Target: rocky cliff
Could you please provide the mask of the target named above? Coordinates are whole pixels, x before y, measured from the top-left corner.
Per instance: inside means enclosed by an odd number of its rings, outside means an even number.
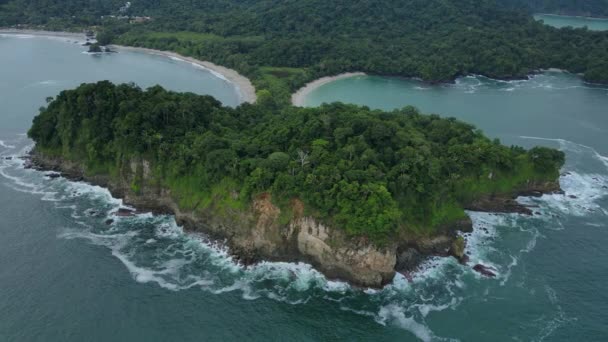
[[[153,176],[148,162],[144,160],[132,160],[123,166],[118,177],[113,178],[103,175],[88,176],[79,164],[62,159],[48,157],[34,150],[31,154],[32,164],[41,169],[58,171],[68,178],[75,180],[82,180],[108,188],[115,197],[123,198],[125,202],[142,210],[174,215],[178,223],[190,231],[200,231],[219,241],[224,242],[238,259],[246,265],[263,260],[282,261],[302,261],[310,263],[330,278],[345,280],[355,285],[367,287],[381,287],[392,280],[396,272],[408,272],[414,270],[427,256],[454,256],[462,262],[466,261],[463,238],[458,238],[457,231],[471,231],[472,221],[466,219],[444,227],[434,236],[403,236],[381,247],[375,245],[363,238],[349,238],[341,229],[337,229],[304,214],[303,202],[293,198],[290,203],[292,214],[287,223],[280,223],[281,210],[273,204],[271,195],[267,193],[258,195],[246,210],[228,209],[220,215],[213,204],[205,208],[186,211],[180,208],[170,190],[162,186]],[[529,213],[513,200],[517,193],[504,196],[484,197],[470,205],[470,209]],[[520,191],[525,194],[535,194],[559,190],[559,185],[553,184],[531,184]],[[136,179],[139,185],[135,190],[132,185]]]

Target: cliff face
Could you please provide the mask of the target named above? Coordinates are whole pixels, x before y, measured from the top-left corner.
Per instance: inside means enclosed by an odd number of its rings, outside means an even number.
[[[121,169],[119,179],[111,179],[106,176],[87,176],[80,165],[60,158],[50,158],[33,150],[31,155],[33,163],[41,169],[60,171],[68,178],[87,181],[108,188],[115,197],[123,198],[125,202],[142,210],[173,214],[177,222],[188,230],[202,232],[215,239],[225,242],[235,256],[247,265],[263,260],[278,261],[302,261],[310,263],[330,278],[345,280],[355,285],[367,287],[381,287],[392,280],[396,271],[410,272],[428,255],[453,256],[465,262],[464,244],[458,241],[456,230],[467,231],[472,229],[471,220],[464,220],[442,228],[437,236],[412,238],[404,236],[385,246],[379,247],[363,238],[350,238],[340,229],[333,228],[303,214],[303,203],[296,199],[290,201],[293,214],[288,223],[280,223],[281,210],[272,203],[271,194],[262,194],[253,200],[249,208],[242,210],[228,209],[220,215],[213,205],[206,208],[189,211],[181,210],[170,190],[159,185],[153,176],[148,162],[144,160],[133,160]],[[480,209],[501,209],[492,198],[487,198],[471,206]],[[131,185],[136,179],[140,185],[136,192]]]

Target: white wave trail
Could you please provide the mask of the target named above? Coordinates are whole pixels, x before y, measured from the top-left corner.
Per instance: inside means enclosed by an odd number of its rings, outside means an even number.
[[[10,145],[4,141],[2,140],[0,140],[0,147],[3,147],[9,149],[14,149],[15,147],[14,145]]]
[[[181,58],[174,56],[167,56],[171,59],[175,61],[191,64],[193,67],[201,69],[206,71],[210,73],[216,77],[225,81],[229,82],[229,80],[222,74],[197,62],[191,62],[182,58]]]
[[[428,327],[416,321],[411,317],[407,317],[401,307],[393,304],[381,307],[376,320],[379,324],[386,325],[387,322],[392,322],[401,328],[411,332],[413,334],[419,339],[425,342],[430,342],[435,337]]]
[[[602,155],[598,152],[593,147],[563,139],[559,138],[551,138],[528,136],[519,136],[519,138],[526,139],[534,140],[551,141],[560,143],[560,148],[566,150],[574,152],[580,152],[580,149],[574,148],[572,147],[575,146],[581,147],[590,151],[594,156],[597,159],[601,162],[608,168],[608,157]]]

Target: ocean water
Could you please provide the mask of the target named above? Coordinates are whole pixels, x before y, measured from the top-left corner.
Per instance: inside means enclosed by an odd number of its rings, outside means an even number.
[[[608,30],[608,19],[604,18],[596,18],[576,16],[570,16],[547,14],[537,14],[533,16],[537,20],[542,20],[547,25],[559,28],[565,27],[580,28],[587,27],[589,30],[600,31]]]
[[[563,74],[547,74],[526,82],[507,84],[476,77],[462,79],[452,86],[428,87],[420,83],[371,78],[343,80],[319,89],[308,100],[367,100],[370,106],[398,107],[411,102],[426,111],[440,111],[476,123],[492,136],[528,146],[539,144],[562,148],[569,156],[560,182],[568,194],[577,198],[555,195],[521,200],[538,206],[534,217],[471,213],[476,229],[465,237],[472,262],[495,267],[499,277],[487,279],[450,259],[430,259],[410,281],[400,276],[382,290],[360,289],[327,279],[307,264],[265,263],[249,267],[238,266],[223,247],[199,235],[184,233],[171,216],[142,215],[118,219],[111,214],[125,205],[101,187],[50,178],[43,172],[24,169],[21,157],[33,144],[23,135],[44,99],[63,88],[43,81],[73,79],[66,87],[105,76],[105,68],[122,68],[109,61],[89,76],[90,62],[63,64],[62,60],[99,57],[80,54],[80,49],[55,40],[0,38],[0,198],[0,341],[221,341],[242,340],[311,341],[326,340],[375,341],[602,341],[607,337],[608,295],[603,291],[608,280],[608,222],[608,154],[605,135],[592,133],[608,130],[608,90],[584,85],[575,77]],[[225,83],[193,71],[184,79],[174,79],[184,65],[169,60],[138,54],[127,57],[136,65],[149,63],[156,73],[132,71],[129,81],[144,85],[154,81],[173,89],[202,92]],[[390,90],[401,96],[378,100]],[[25,89],[12,84],[38,84]],[[579,105],[571,113],[565,104]],[[30,52],[45,47],[44,55]],[[540,104],[558,101],[548,108]],[[587,125],[574,124],[587,119]],[[36,73],[29,72],[35,63]]]

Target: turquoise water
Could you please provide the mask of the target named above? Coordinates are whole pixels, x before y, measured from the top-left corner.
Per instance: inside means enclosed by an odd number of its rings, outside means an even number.
[[[559,28],[566,27],[579,28],[586,27],[590,30],[594,30],[599,31],[608,30],[608,19],[574,16],[568,16],[548,14],[537,14],[533,16],[537,20],[543,20],[545,24],[551,26]]]
[[[410,283],[400,276],[382,291],[355,289],[341,282],[329,281],[306,264],[267,263],[247,268],[235,264],[226,251],[199,235],[185,234],[170,216],[118,218],[110,226],[104,222],[123,204],[101,188],[62,179],[49,180],[42,171],[24,170],[21,159],[0,160],[0,341],[217,341],[248,340],[307,341],[330,340],[365,341],[602,341],[606,335],[608,296],[603,290],[608,281],[607,250],[608,167],[606,138],[608,90],[588,87],[566,74],[548,74],[532,81],[505,85],[481,78],[464,78],[455,85],[431,88],[415,82],[360,78],[329,85],[310,95],[336,99],[341,88],[346,100],[358,99],[393,108],[412,102],[427,111],[440,111],[467,119],[504,140],[530,145],[538,143],[564,148],[569,157],[561,182],[566,192],[577,197],[549,196],[532,200],[539,206],[535,217],[472,213],[476,229],[467,238],[472,261],[495,266],[500,274],[496,279],[487,279],[450,259],[430,259]],[[66,87],[108,75],[146,85],[158,82],[172,89],[204,92],[225,86],[224,82],[186,64],[143,54],[119,54],[99,57],[82,54],[82,48],[56,40],[0,38],[0,157],[23,155],[32,143],[23,135],[44,98],[61,90],[64,83],[54,85],[50,80],[66,80]],[[150,65],[139,73],[134,65]],[[541,140],[537,138],[563,138],[567,140]]]

